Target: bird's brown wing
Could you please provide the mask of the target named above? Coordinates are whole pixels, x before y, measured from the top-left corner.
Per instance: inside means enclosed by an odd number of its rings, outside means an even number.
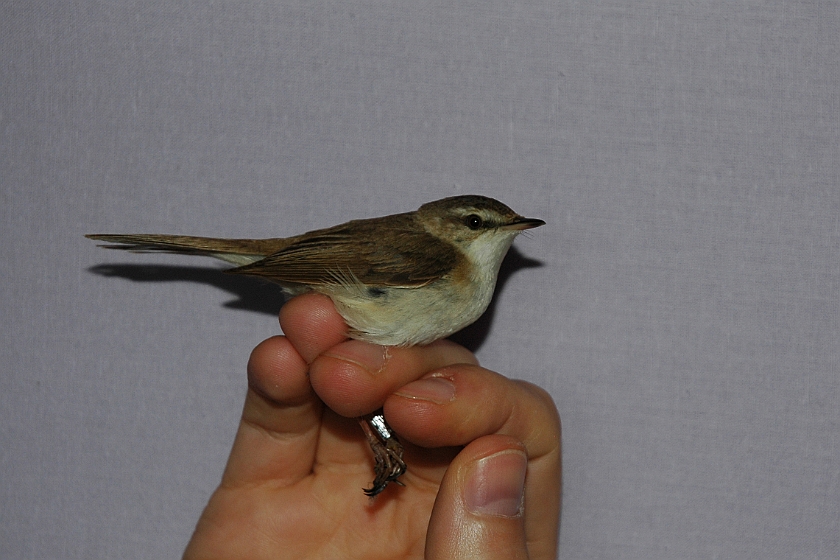
[[[383,234],[382,220],[361,220],[306,234],[292,240],[288,246],[254,263],[228,270],[233,273],[262,276],[281,283],[316,286],[336,284],[341,279],[358,279],[370,287],[419,287],[430,283],[450,273],[461,257],[456,249],[418,228],[401,215],[396,215]]]

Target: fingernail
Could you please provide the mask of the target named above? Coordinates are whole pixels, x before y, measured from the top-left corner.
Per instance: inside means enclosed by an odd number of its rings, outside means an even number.
[[[402,387],[396,394],[407,398],[429,401],[437,404],[441,404],[453,401],[455,394],[455,387],[451,380],[444,377],[428,377],[410,383]]]
[[[506,450],[478,460],[473,467],[466,482],[465,493],[465,501],[467,509],[475,514],[515,517],[520,514],[523,500],[524,484],[527,467],[527,458],[522,452],[513,450]]]
[[[377,345],[355,340],[350,340],[337,345],[323,355],[353,363],[372,373],[378,373],[382,371],[390,357],[389,347],[385,346]]]

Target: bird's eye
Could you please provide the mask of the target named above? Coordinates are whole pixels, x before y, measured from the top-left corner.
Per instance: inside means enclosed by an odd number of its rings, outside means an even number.
[[[477,230],[482,227],[484,222],[480,216],[474,214],[470,214],[465,218],[465,222],[468,228],[472,230]]]

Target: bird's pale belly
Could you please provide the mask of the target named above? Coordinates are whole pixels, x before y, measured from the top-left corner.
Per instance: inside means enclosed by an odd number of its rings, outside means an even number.
[[[452,290],[446,280],[420,288],[335,289],[325,293],[331,297],[337,309],[351,328],[350,337],[388,346],[406,346],[427,344],[450,335],[472,323],[485,311],[492,297],[494,282],[489,286],[476,282],[466,289]]]

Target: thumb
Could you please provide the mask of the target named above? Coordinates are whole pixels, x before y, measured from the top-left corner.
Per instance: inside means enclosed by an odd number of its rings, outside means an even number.
[[[499,435],[488,435],[471,442],[453,460],[444,476],[431,516],[426,542],[426,559],[528,559],[525,533],[523,500],[527,458],[523,445],[512,437]]]

